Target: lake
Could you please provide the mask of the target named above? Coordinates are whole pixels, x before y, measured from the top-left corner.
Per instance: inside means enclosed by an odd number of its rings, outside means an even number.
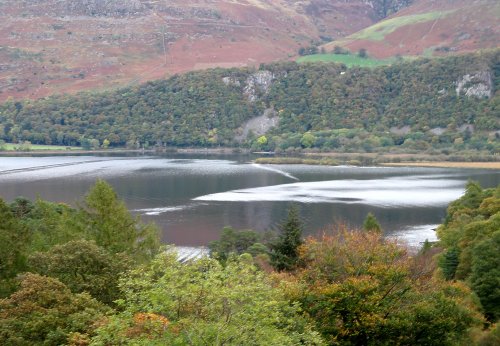
[[[435,240],[434,228],[443,220],[447,204],[461,195],[468,179],[479,181],[483,187],[494,187],[500,183],[500,172],[490,170],[388,167],[363,167],[341,166],[336,167],[297,165],[260,165],[251,163],[249,156],[230,155],[226,156],[177,155],[158,156],[62,156],[40,157],[0,157],[0,197],[9,201],[18,196],[33,198],[39,197],[56,202],[64,202],[75,205],[98,178],[104,179],[112,185],[131,211],[141,216],[144,221],[153,221],[161,228],[163,241],[181,246],[202,246],[217,238],[224,226],[262,231],[276,229],[286,216],[288,207],[293,203],[299,206],[307,234],[313,235],[332,228],[334,224],[343,223],[359,228],[368,212],[373,212],[382,226],[387,236],[401,238],[411,245],[417,245],[426,239]]]

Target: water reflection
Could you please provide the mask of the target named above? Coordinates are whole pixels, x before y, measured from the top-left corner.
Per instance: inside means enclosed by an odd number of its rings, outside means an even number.
[[[253,165],[247,156],[208,157],[207,156],[146,156],[130,157],[108,156],[10,157],[0,157],[0,196],[8,200],[21,196],[32,198],[39,197],[53,201],[75,204],[99,177],[111,183],[133,212],[141,215],[145,221],[154,221],[162,228],[164,241],[180,245],[193,246],[205,245],[218,237],[222,228],[228,225],[238,228],[250,228],[263,231],[276,227],[286,216],[286,211],[291,202],[298,203],[309,234],[320,232],[332,224],[340,222],[356,227],[360,225],[368,212],[374,213],[389,236],[401,236],[415,244],[432,236],[432,227],[442,221],[447,203],[461,195],[468,179],[478,180],[485,187],[497,186],[500,181],[500,172],[483,170],[420,168],[358,167],[336,167],[289,165]]]

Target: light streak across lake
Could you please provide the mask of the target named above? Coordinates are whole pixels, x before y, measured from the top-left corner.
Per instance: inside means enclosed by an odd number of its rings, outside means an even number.
[[[237,229],[251,229],[262,231],[278,228],[292,203],[298,204],[305,227],[305,235],[311,235],[334,228],[335,223],[346,223],[352,227],[359,227],[369,211],[374,213],[384,230],[385,235],[417,244],[435,235],[431,226],[442,222],[448,203],[461,195],[469,178],[478,181],[485,187],[497,186],[500,182],[500,171],[485,170],[425,168],[286,165],[261,165],[251,163],[251,157],[234,155],[222,156],[190,155],[168,155],[146,156],[104,155],[29,157],[0,157],[0,198],[10,201],[19,196],[35,199],[39,197],[50,201],[81,205],[84,195],[98,178],[108,181],[133,213],[142,217],[143,221],[156,223],[162,231],[162,238],[165,243],[191,247],[203,246],[218,238],[223,227],[231,226]]]

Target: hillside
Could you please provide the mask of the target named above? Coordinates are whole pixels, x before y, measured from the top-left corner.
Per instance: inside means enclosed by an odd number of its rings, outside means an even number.
[[[316,148],[322,150],[359,151],[386,150],[390,147],[421,151],[431,149],[450,150],[484,150],[494,153],[499,151],[500,106],[500,51],[484,54],[459,56],[437,59],[422,59],[372,69],[350,68],[337,64],[297,64],[292,62],[263,65],[258,69],[215,69],[189,73],[112,92],[57,96],[36,101],[6,102],[0,107],[0,138],[8,142],[30,141],[34,144],[46,144],[98,146],[106,141],[112,146],[138,147],[143,145],[198,146],[241,145],[263,150],[286,150],[298,148]]]
[[[388,14],[405,6],[410,0],[395,0],[388,6],[377,0],[308,0],[304,1],[282,0],[121,0],[0,0],[0,101],[9,98],[38,98],[57,93],[71,93],[82,90],[122,87],[172,75],[176,73],[213,67],[258,66],[259,63],[288,58],[296,53],[300,47],[345,36],[373,24]]]
[[[417,0],[408,7],[369,27],[365,28],[342,39],[327,44],[323,46],[326,51],[332,51],[337,45],[348,49],[352,52],[357,52],[362,48],[366,49],[369,55],[378,58],[386,58],[396,56],[436,56],[457,53],[471,52],[479,49],[498,48],[500,44],[500,2],[496,0]]]

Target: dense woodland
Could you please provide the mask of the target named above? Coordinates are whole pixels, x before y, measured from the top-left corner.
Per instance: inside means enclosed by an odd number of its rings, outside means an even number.
[[[500,50],[469,55],[399,62],[390,66],[374,68],[348,68],[344,65],[331,63],[301,64],[290,62],[261,65],[259,69],[215,69],[176,75],[168,79],[103,93],[82,93],[74,96],[62,95],[38,100],[8,101],[0,106],[0,140],[13,143],[52,144],[90,148],[126,146],[132,148],[155,146],[241,146],[255,149],[283,151],[301,149],[353,152],[386,150],[425,151],[480,151],[494,153],[499,151],[500,109]],[[266,109],[280,118],[279,125],[264,136],[256,136],[251,133],[241,143],[235,140],[246,120],[262,114]],[[491,97],[467,96],[456,92],[457,83],[466,75],[474,75],[480,72],[489,73]],[[258,72],[271,71],[269,83],[261,83],[253,77]],[[475,81],[469,81],[465,86],[472,86]],[[410,126],[405,131],[397,131],[406,126]]]
[[[351,230],[341,225],[334,226],[320,238],[303,239],[300,212],[293,207],[277,234],[263,234],[226,228],[218,241],[210,244],[211,256],[180,264],[173,249],[159,246],[157,228],[131,216],[108,183],[99,180],[76,208],[44,201],[19,198],[10,203],[0,200],[0,344],[5,345],[443,345],[498,345],[500,341],[499,314],[500,187],[484,190],[475,183],[469,183],[463,197],[450,204],[445,222],[438,230],[439,242],[433,245],[426,243],[418,254],[409,254],[404,246],[385,238],[374,216],[369,214],[362,230]]]

